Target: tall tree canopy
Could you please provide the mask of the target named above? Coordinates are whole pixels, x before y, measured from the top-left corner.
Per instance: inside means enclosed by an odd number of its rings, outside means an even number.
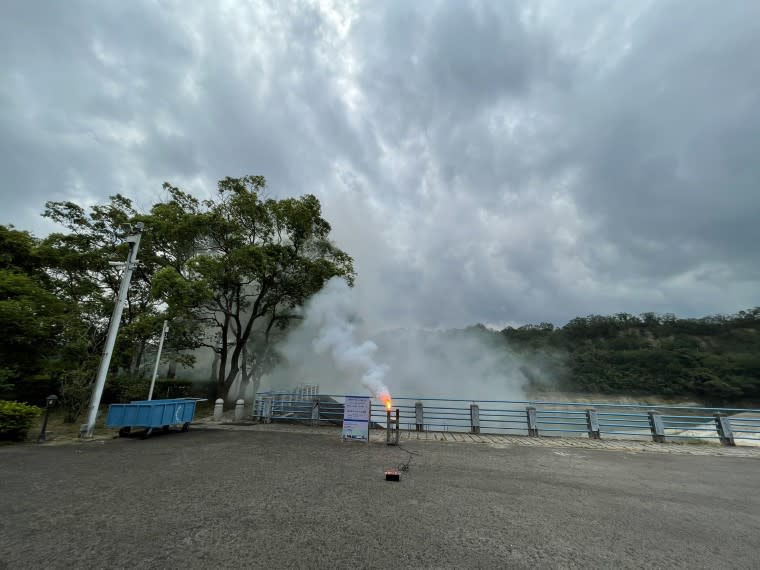
[[[67,316],[67,306],[53,293],[49,277],[45,272],[39,250],[38,241],[26,232],[16,230],[12,227],[0,226],[0,339],[0,389],[10,389],[18,380],[33,377],[46,371],[46,359],[41,356],[50,352],[60,341]]]
[[[264,371],[257,361],[265,360],[272,329],[285,327],[291,320],[299,317],[298,309],[332,277],[341,276],[353,284],[354,274],[352,258],[329,242],[330,224],[322,217],[320,202],[312,195],[278,200],[264,197],[266,182],[262,176],[248,176],[241,178],[226,178],[219,182],[217,198],[198,203],[175,187],[164,185],[172,197],[169,203],[153,207],[152,216],[171,217],[173,229],[192,237],[193,247],[179,252],[163,253],[173,261],[159,270],[153,280],[153,295],[165,301],[172,312],[193,322],[206,333],[201,343],[214,351],[218,357],[214,376],[221,390],[227,394],[240,373],[246,372],[242,382],[248,382],[252,373]],[[257,331],[263,339],[254,339]]]
[[[202,201],[166,182],[165,199],[140,212],[129,198],[119,195],[87,210],[72,202],[48,202],[43,215],[64,227],[41,240],[11,227],[0,226],[0,332],[4,341],[0,346],[0,392],[39,374],[58,384],[74,418],[79,413],[95,373],[118,290],[127,249],[124,226],[143,221],[144,231],[111,365],[111,374],[126,378],[142,378],[152,366],[163,319],[170,319],[170,332],[164,353],[172,363],[193,364],[195,348],[209,347],[217,357],[213,375],[220,394],[226,395],[239,377],[241,387],[258,378],[275,361],[270,342],[296,318],[303,303],[335,275],[354,282],[352,258],[329,242],[330,224],[322,217],[320,203],[314,195],[280,199],[266,198],[266,180],[259,175],[221,180],[215,198]]]

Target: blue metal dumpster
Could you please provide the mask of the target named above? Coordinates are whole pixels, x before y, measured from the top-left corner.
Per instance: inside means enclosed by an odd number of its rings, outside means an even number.
[[[106,427],[120,428],[119,435],[124,436],[130,433],[131,429],[137,427],[146,428],[145,437],[151,434],[154,429],[161,428],[167,431],[171,425],[182,425],[182,431],[187,431],[193,418],[198,399],[165,399],[159,400],[134,401],[127,404],[110,404],[106,421]]]

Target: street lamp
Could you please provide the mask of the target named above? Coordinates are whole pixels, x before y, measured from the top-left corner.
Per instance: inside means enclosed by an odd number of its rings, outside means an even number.
[[[58,398],[56,395],[49,395],[46,399],[45,415],[42,428],[40,434],[38,438],[38,443],[46,441],[46,430],[48,422],[50,409],[56,405]]]
[[[108,332],[97,375],[93,387],[86,423],[80,426],[80,437],[91,437],[94,429],[100,403],[115,343],[124,306],[126,305],[128,292],[132,273],[137,266],[137,254],[142,233],[144,229],[144,222],[138,222],[134,226],[126,223],[123,228],[128,234],[124,240],[129,244],[129,251],[122,275],[120,286],[109,325]]]

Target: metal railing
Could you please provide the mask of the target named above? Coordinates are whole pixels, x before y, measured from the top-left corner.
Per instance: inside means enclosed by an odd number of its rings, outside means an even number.
[[[539,436],[587,436],[593,438],[651,439],[657,442],[672,441],[714,441],[727,445],[760,443],[760,409],[700,407],[673,405],[616,404],[581,402],[480,400],[476,401],[460,399],[397,397],[393,399],[393,408],[399,408],[401,428],[419,431],[440,431]],[[254,419],[269,422],[301,422],[313,425],[341,425],[345,395],[313,395],[308,397],[292,392],[267,392],[258,394],[253,407]],[[371,427],[386,427],[386,410],[382,403],[373,399],[370,417]]]

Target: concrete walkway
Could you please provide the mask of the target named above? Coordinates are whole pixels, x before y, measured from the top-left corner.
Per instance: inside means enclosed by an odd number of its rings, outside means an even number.
[[[370,444],[340,442],[337,430],[274,426],[196,426],[187,433],[171,432],[146,439],[132,438],[67,445],[29,445],[0,447],[0,569],[155,568],[497,568],[756,568],[760,517],[757,459],[623,451],[609,452],[611,443],[584,442],[599,448],[579,448],[580,441],[480,437],[478,441],[429,435],[427,440],[405,439],[403,448],[382,445],[376,432]],[[383,470],[410,461],[399,482],[385,482]],[[650,449],[682,449],[690,446],[664,444]]]
[[[535,437],[508,435],[476,434],[431,431],[421,432],[402,430],[400,436],[402,442],[419,441],[433,441],[451,443],[461,443],[482,444],[495,448],[518,447],[538,447],[562,449],[593,449],[639,453],[647,452],[680,455],[717,456],[760,458],[760,447],[724,447],[717,443],[707,442],[688,443],[680,442],[655,443],[651,441],[627,439],[609,439],[593,440],[582,437],[559,437],[549,436]],[[279,423],[265,424],[243,423],[237,424],[227,421],[217,422],[207,418],[199,421],[198,425],[213,429],[253,431],[278,431],[319,435],[336,438],[341,437],[339,428],[326,426],[314,427],[304,425]],[[380,443],[385,441],[386,435],[385,430],[371,430],[370,437],[372,441]]]

